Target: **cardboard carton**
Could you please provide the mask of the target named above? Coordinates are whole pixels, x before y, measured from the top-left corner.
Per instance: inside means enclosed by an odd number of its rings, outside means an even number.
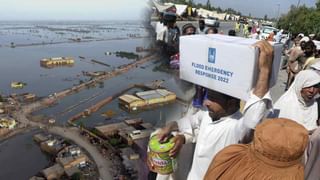
[[[192,36],[182,36],[180,39],[180,78],[185,80],[223,93],[240,99],[247,100],[249,97],[251,89],[254,87],[258,74],[258,65],[259,49],[252,46],[258,40],[238,37],[234,37],[222,35],[194,35]],[[275,85],[280,67],[282,51],[282,44],[272,44],[274,49],[273,67],[270,82],[270,87]]]

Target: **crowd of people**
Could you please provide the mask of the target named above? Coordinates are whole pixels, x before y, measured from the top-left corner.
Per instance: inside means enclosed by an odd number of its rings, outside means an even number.
[[[287,179],[293,180],[304,179],[311,180],[320,179],[320,150],[319,106],[320,80],[320,63],[313,38],[300,34],[288,40],[288,47],[285,53],[288,57],[286,65],[288,74],[288,79],[285,93],[273,104],[270,94],[269,80],[272,69],[273,49],[269,41],[280,42],[282,31],[270,35],[264,40],[259,41],[254,45],[260,50],[258,66],[259,71],[255,85],[242,111],[240,111],[240,99],[209,89],[205,89],[199,86],[195,86],[196,91],[194,99],[190,101],[194,109],[184,117],[178,120],[168,122],[166,126],[158,130],[157,135],[160,141],[164,140],[176,131],[174,138],[175,145],[170,152],[171,157],[176,157],[179,153],[184,144],[195,143],[192,165],[187,177],[188,180],[203,179],[209,180],[220,179],[226,180],[239,179]],[[167,53],[175,64],[174,68],[179,68],[179,42],[180,30],[176,25],[174,13],[164,13],[161,17],[161,21],[156,25],[157,39],[162,48],[162,53]],[[181,36],[197,34],[219,34],[218,28],[206,26],[204,21],[200,19],[198,28],[189,22],[181,27]],[[244,36],[248,38],[260,39],[260,29],[254,27],[254,31],[245,24],[242,28],[244,32]],[[231,29],[227,35],[236,36],[240,30],[240,24],[236,23],[235,29]],[[169,175],[158,175],[156,179],[174,179],[174,173]]]

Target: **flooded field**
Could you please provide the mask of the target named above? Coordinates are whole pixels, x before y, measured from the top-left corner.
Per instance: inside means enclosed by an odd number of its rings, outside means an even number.
[[[67,42],[92,41],[98,41],[114,39],[135,38],[142,37],[146,36],[146,30],[141,22],[133,21],[65,21],[51,21],[49,22],[45,21],[41,21],[13,22],[0,22],[1,27],[0,28],[0,46],[8,47],[12,45],[19,46],[23,46],[45,44],[63,43]]]

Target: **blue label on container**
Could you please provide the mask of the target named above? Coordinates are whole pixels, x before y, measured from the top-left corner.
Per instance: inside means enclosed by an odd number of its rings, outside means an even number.
[[[208,61],[209,63],[213,63],[214,64],[215,63],[216,55],[216,48],[209,48],[208,53]]]

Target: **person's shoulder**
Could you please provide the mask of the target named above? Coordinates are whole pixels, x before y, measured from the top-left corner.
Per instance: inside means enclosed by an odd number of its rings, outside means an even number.
[[[236,112],[231,116],[229,117],[234,120],[239,120],[243,118],[243,114],[244,113],[240,112],[240,110]]]
[[[191,114],[189,111],[189,114],[185,115],[187,116],[194,121],[203,121],[203,119],[209,119],[207,118],[211,119],[210,118],[208,111],[204,109],[199,109],[195,110],[191,110]]]
[[[296,47],[292,49],[292,53],[294,54],[298,54],[302,52],[303,52],[301,48],[300,47]]]
[[[196,113],[193,115],[196,116],[199,118],[203,118],[207,113],[208,115],[208,111],[204,109],[198,109]]]

